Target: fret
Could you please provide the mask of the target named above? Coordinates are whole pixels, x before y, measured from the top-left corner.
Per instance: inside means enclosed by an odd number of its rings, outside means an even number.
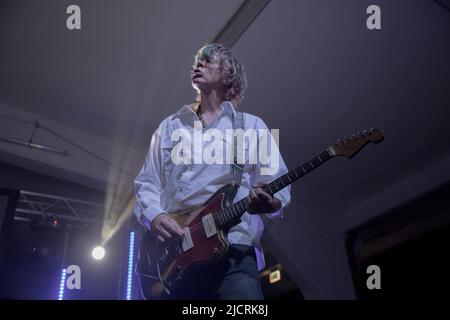
[[[277,178],[276,180],[271,183],[271,188],[274,188],[272,189],[276,191],[274,193],[280,190],[282,188],[278,188],[280,187],[276,184],[279,182]]]
[[[276,180],[273,181],[268,184],[270,185],[272,189],[277,190],[278,188],[276,182],[278,181]]]
[[[312,165],[308,162],[304,164],[303,167],[307,169],[306,170],[307,172],[313,169]]]
[[[279,182],[282,187],[283,185],[283,180],[278,179],[276,180],[275,181],[275,186],[278,188],[277,182]]]
[[[230,216],[230,220],[232,220],[234,218],[233,207],[234,206],[232,206],[228,208],[229,216]]]
[[[243,202],[241,201],[239,202],[241,206],[241,210],[244,211],[246,210],[246,205],[244,200]]]
[[[226,218],[226,213],[223,209],[222,214],[223,220],[223,224],[226,224],[228,220],[227,216]]]
[[[312,159],[311,158],[310,163],[312,163],[314,167],[318,167],[322,162],[317,158],[319,157],[316,157]]]
[[[319,156],[322,161],[323,162],[328,161],[331,157],[329,153],[327,152],[329,151],[326,151],[322,152]]]
[[[240,202],[235,203],[233,206],[235,206],[235,207],[237,211],[237,215],[239,215],[242,210]]]
[[[235,210],[235,206],[234,205],[229,208],[231,208],[232,216],[233,218],[237,216],[238,215]]]
[[[290,183],[292,183],[292,182],[288,174],[286,175]]]

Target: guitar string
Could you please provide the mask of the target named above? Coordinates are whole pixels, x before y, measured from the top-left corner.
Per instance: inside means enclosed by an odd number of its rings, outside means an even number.
[[[273,194],[282,189],[288,185],[291,184],[303,175],[295,171],[299,168],[297,168],[293,170],[288,172],[277,179],[276,179],[264,187],[270,189],[264,191],[269,191]],[[283,179],[280,183],[285,184],[283,187],[278,190],[274,192],[272,192],[270,185],[274,183],[274,188],[276,189],[278,188],[276,181],[283,178],[285,175],[288,179],[290,183],[284,183]],[[189,228],[189,232],[192,233],[199,231],[197,230],[202,230],[203,223],[201,222],[191,227],[187,227]],[[236,203],[229,207],[218,211],[211,214],[214,216],[216,216],[228,209],[237,204],[239,202],[236,202]],[[239,201],[244,201],[246,206],[247,204],[248,206],[249,197],[250,196],[248,196]],[[295,173],[295,176],[292,180],[289,174],[291,173]],[[302,167],[303,173],[307,172]],[[233,219],[235,218],[237,217],[233,217]]]
[[[268,184],[263,188],[267,188],[269,189],[264,191],[269,191],[273,194],[282,189],[288,185],[291,184],[300,178],[302,175],[295,171],[299,168],[293,170],[288,172],[277,179]],[[200,230],[202,230],[203,222],[202,222],[190,227],[188,225],[189,231],[189,233],[195,233]],[[225,212],[225,211],[238,203],[237,201],[236,203],[229,207],[218,211],[211,214],[214,216],[218,216],[221,212]],[[277,183],[275,181],[279,180],[280,178],[283,186],[283,184],[285,184],[283,187],[278,189]],[[246,206],[248,206],[249,196],[248,196],[244,198],[238,202],[243,200]],[[286,175],[290,183],[286,183],[281,179]],[[274,188],[279,190],[272,192],[270,185],[273,184],[274,182]],[[294,172],[296,177],[293,179],[288,175],[292,172]],[[302,165],[303,173],[305,173],[305,171]],[[182,244],[182,240],[179,240],[178,242]],[[237,217],[238,216],[231,218],[231,220]],[[183,251],[181,254],[184,253]]]
[[[295,181],[303,175],[296,172],[297,168],[295,170],[289,171],[285,174],[274,180],[265,186],[264,188],[269,190],[265,190],[266,192],[268,191],[273,194],[277,192]],[[189,227],[190,231],[194,231],[202,227],[202,223],[199,223],[191,227]],[[229,208],[230,208],[238,203],[237,201],[236,203],[229,207],[221,210],[214,213],[211,214],[213,215],[217,215]],[[281,178],[281,185],[285,185],[281,188],[278,187],[276,181],[280,180]],[[280,189],[274,192],[273,192],[270,186],[271,184],[273,185],[275,189]],[[249,198],[248,196],[244,198],[240,200],[240,201],[244,200],[244,202],[248,202]],[[288,177],[289,183],[287,183],[282,180],[286,175],[287,179]],[[296,174],[295,175],[293,179],[288,175],[292,173]],[[303,173],[305,173],[305,171],[303,168]],[[248,203],[245,204],[248,205]]]
[[[244,201],[246,206],[247,204],[248,206],[249,197],[247,196],[234,204],[231,206],[227,208],[220,210],[211,214],[214,216],[216,216],[235,205],[241,201]],[[192,232],[196,231],[200,229],[201,231],[203,224],[201,223],[197,223],[199,224],[194,225],[191,227],[189,227],[189,231]],[[273,181],[267,185],[265,186],[270,190],[265,190],[270,192],[273,193],[275,192],[272,192],[270,187],[267,187],[276,180]],[[275,188],[277,188],[276,184],[275,183]],[[235,218],[237,217],[233,217],[233,219]],[[290,178],[289,180],[291,180]],[[233,214],[232,212],[231,214]]]
[[[225,212],[228,209],[234,206],[241,201],[243,201],[247,207],[249,199],[249,198],[248,196],[240,200],[231,206],[213,213],[212,214],[213,216],[217,216],[221,213]],[[194,225],[191,227],[189,227],[190,232],[191,231],[195,231],[202,228],[203,224],[204,223],[199,223],[195,225]],[[238,216],[234,217],[233,218],[233,219],[237,217]],[[231,214],[233,214],[232,212]]]
[[[189,232],[192,233],[202,229],[203,223],[199,223],[195,225],[194,225],[191,227],[189,227]],[[237,204],[239,202],[236,202],[236,203],[229,207],[218,211],[211,214],[214,216],[216,216],[228,209]],[[248,204],[249,198],[248,196],[242,199],[245,203],[247,206]],[[278,179],[277,179],[266,185],[267,186],[265,187],[270,189],[265,191],[269,191],[272,189],[269,187],[268,186]],[[291,183],[294,182],[296,180],[292,181],[290,177],[288,177],[288,178]],[[276,182],[274,188],[278,188]],[[300,177],[299,176],[296,172],[296,178]],[[287,175],[291,172],[289,172],[285,174]],[[275,192],[270,192],[273,193]],[[235,218],[237,217],[232,217]]]

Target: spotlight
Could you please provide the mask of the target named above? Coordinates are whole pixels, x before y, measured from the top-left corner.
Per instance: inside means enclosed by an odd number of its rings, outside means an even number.
[[[97,260],[100,260],[104,258],[105,254],[105,249],[99,245],[92,250],[92,257]]]

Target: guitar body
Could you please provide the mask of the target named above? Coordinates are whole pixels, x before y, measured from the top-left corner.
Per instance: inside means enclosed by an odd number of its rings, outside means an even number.
[[[142,293],[146,299],[159,299],[176,289],[177,282],[182,278],[186,271],[194,265],[211,263],[219,261],[227,253],[229,246],[226,236],[226,231],[217,227],[217,223],[214,221],[212,213],[216,212],[227,207],[233,199],[233,185],[226,185],[220,189],[201,207],[192,211],[168,214],[185,232],[185,238],[191,240],[169,244],[161,244],[151,232],[147,231],[142,240],[139,252],[137,267],[140,278]]]

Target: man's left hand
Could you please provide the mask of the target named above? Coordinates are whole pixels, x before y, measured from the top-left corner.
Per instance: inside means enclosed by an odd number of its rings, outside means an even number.
[[[248,207],[247,212],[251,214],[259,214],[276,212],[281,208],[281,204],[280,200],[272,196],[264,191],[263,188],[266,184],[258,183],[257,185],[252,187],[249,192],[250,202]]]

